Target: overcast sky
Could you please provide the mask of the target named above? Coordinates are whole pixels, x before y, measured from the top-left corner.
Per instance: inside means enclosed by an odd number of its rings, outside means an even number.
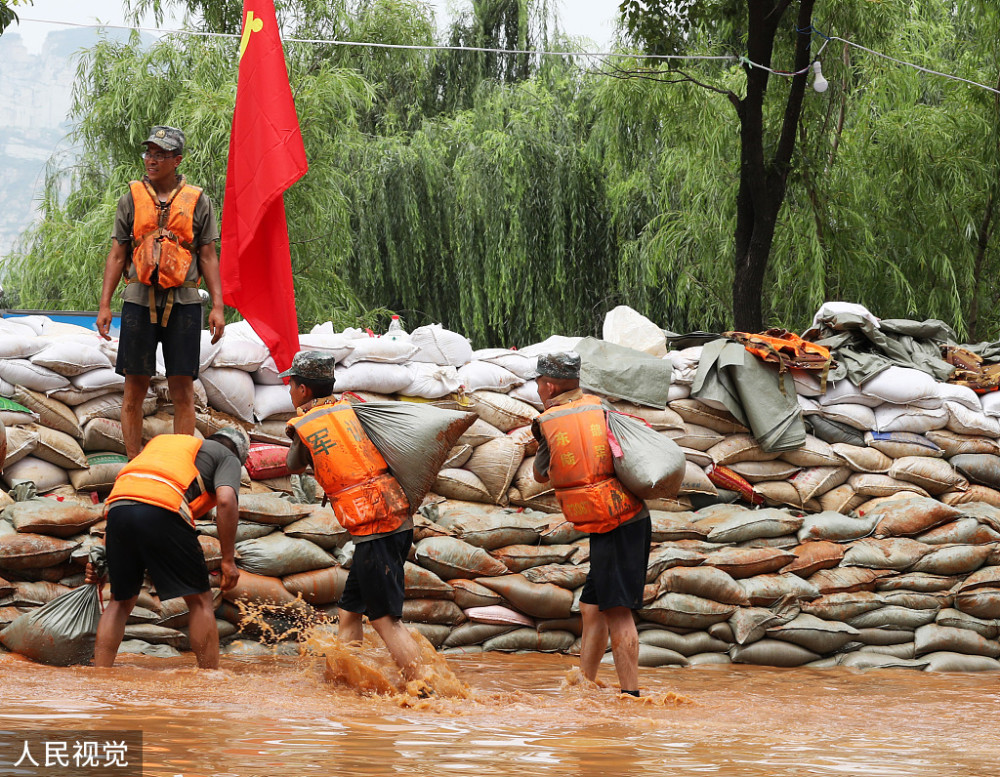
[[[21,24],[10,27],[9,32],[20,34],[31,51],[38,52],[48,31],[67,28],[62,25],[46,24],[28,20],[32,19],[81,23],[101,22],[120,25],[125,24],[121,0],[34,0],[34,5],[17,8],[22,20]],[[602,49],[606,48],[612,38],[620,0],[558,0],[560,27],[570,35],[590,38]],[[439,24],[449,7],[463,7],[463,0],[437,0],[429,3],[437,9]]]

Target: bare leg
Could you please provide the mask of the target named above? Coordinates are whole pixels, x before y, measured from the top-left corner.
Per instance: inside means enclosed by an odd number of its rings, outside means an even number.
[[[142,406],[149,388],[150,380],[148,375],[125,375],[125,386],[121,416],[122,432],[127,456],[130,460],[136,457],[142,449]]]
[[[605,614],[600,611],[597,605],[580,602],[580,607],[583,623],[580,662],[582,674],[590,681],[595,681],[600,663],[608,645],[609,629]]]
[[[372,621],[372,625],[382,639],[404,677],[408,680],[419,679],[419,671],[420,655],[419,650],[411,635],[397,618],[388,615]]]
[[[167,376],[169,392],[173,406],[174,434],[182,434],[193,435],[195,430],[195,417],[193,379],[191,376],[177,375]]]
[[[112,600],[107,606],[99,621],[96,637],[94,663],[94,667],[109,667],[113,666],[118,650],[123,638],[127,620],[137,600],[138,596],[121,601]]]
[[[338,636],[341,641],[345,643],[362,642],[363,638],[362,619],[362,615],[339,608],[338,609],[339,623]]]
[[[218,632],[214,614],[213,598],[211,590],[204,593],[183,597],[190,611],[189,624],[189,631],[191,647],[195,653],[198,665],[201,669],[219,669],[219,647]]]
[[[605,611],[604,615],[610,631],[612,648],[616,670],[619,678],[621,691],[638,692],[638,654],[639,646],[637,630],[633,618],[631,609],[624,607],[615,607]]]

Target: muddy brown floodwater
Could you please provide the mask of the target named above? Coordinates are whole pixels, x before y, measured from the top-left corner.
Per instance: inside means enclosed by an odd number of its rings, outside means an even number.
[[[142,728],[146,775],[300,777],[304,775],[578,775],[865,776],[992,777],[1000,772],[1000,676],[980,674],[935,674],[902,670],[860,673],[850,670],[772,669],[728,666],[642,670],[643,700],[617,696],[611,669],[602,669],[606,689],[578,683],[573,658],[552,655],[504,655],[495,653],[448,658],[448,665],[469,690],[424,698],[405,693],[367,697],[348,684],[362,682],[357,671],[330,670],[322,656],[224,658],[221,672],[195,672],[190,655],[172,660],[123,655],[113,670],[37,666],[12,655],[0,655],[0,730],[117,730]],[[386,658],[377,654],[369,669],[389,671]]]

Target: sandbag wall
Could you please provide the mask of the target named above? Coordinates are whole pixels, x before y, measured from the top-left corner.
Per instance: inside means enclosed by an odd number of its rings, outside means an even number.
[[[794,376],[800,404],[812,432],[800,450],[766,454],[730,413],[687,396],[698,365],[699,348],[665,354],[675,367],[669,407],[660,411],[616,402],[623,411],[640,416],[683,448],[689,464],[679,500],[653,504],[654,540],[640,620],[641,660],[645,666],[735,662],[774,665],[899,666],[938,669],[999,669],[1000,567],[1000,401],[894,367],[857,389],[845,381],[826,389],[809,373]],[[406,618],[443,650],[578,650],[577,598],[587,571],[587,541],[562,519],[553,492],[530,477],[534,445],[529,424],[539,411],[533,360],[542,353],[573,348],[577,339],[556,337],[526,349],[473,351],[464,337],[432,325],[394,339],[321,327],[301,337],[301,346],[338,355],[337,390],[356,400],[399,398],[477,411],[481,419],[460,439],[416,522],[414,549],[407,567]],[[1,412],[8,429],[7,486],[29,479],[61,509],[36,500],[9,506],[0,525],[0,625],[80,582],[88,544],[100,539],[100,499],[124,461],[120,430],[121,380],[112,370],[115,342],[40,319],[0,324],[0,395],[16,401]],[[203,336],[198,428],[205,435],[222,423],[240,422],[256,440],[240,502],[239,563],[244,572],[232,599],[274,603],[293,616],[311,608],[332,610],[347,577],[353,546],[329,509],[289,500],[294,485],[283,469],[284,424],[293,409],[266,351],[245,326],[231,325],[219,345]],[[128,634],[134,649],[166,651],[187,645],[182,601],[162,604],[146,591]],[[144,438],[172,428],[163,378],[157,380],[145,405]],[[239,613],[230,603],[220,602],[220,634],[240,638]],[[219,565],[213,523],[199,525],[210,566]],[[695,507],[722,499],[739,502]],[[256,650],[245,641],[233,650]]]

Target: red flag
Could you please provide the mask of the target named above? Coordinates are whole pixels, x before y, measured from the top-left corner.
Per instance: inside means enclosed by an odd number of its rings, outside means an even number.
[[[222,258],[220,270],[224,302],[238,310],[267,345],[279,370],[287,369],[299,348],[298,329],[283,193],[307,171],[307,162],[288,77],[273,0],[245,0],[236,102],[232,124],[222,222]]]

